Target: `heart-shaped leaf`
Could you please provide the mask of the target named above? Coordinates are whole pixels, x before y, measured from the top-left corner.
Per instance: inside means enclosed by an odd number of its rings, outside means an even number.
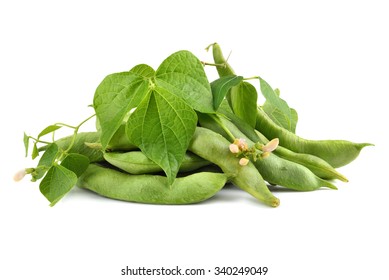
[[[203,66],[197,57],[188,51],[178,51],[165,59],[156,71],[156,83],[159,87],[167,89],[170,92],[186,101],[189,106],[198,111],[203,112],[214,112],[212,95],[210,85],[205,73]]]
[[[146,156],[160,166],[165,172],[171,185],[175,178],[197,124],[197,116],[193,109],[184,101],[167,90],[162,88],[156,87],[151,91],[132,114],[128,120],[127,125],[127,134],[130,141],[140,148]]]

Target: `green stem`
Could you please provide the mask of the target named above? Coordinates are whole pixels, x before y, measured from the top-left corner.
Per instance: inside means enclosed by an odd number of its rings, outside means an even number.
[[[73,146],[75,142],[76,136],[80,127],[86,122],[90,120],[91,119],[97,115],[95,114],[92,115],[83,121],[78,125],[75,128],[74,126],[74,131],[73,136],[71,142],[69,146],[63,153],[63,155],[67,154],[71,149]],[[72,127],[68,125],[67,125],[65,126]],[[61,157],[62,159],[62,156]]]
[[[77,127],[73,126],[63,123],[55,123],[54,125],[58,126],[62,126],[67,127],[73,129],[77,129],[75,128]]]
[[[31,136],[28,136],[29,138],[33,140],[37,143],[47,144],[51,144],[51,142],[44,141]]]
[[[204,49],[208,52],[210,48],[211,47],[212,47],[217,43],[213,43],[209,45]]]
[[[220,121],[219,116],[213,114],[209,114],[210,117],[223,129],[230,138],[231,141],[234,141],[236,138],[226,126]]]
[[[254,76],[252,77],[245,78],[242,80],[249,80],[260,79],[260,77],[258,76]]]
[[[214,63],[210,63],[202,61],[200,62],[205,66],[213,66],[226,68],[228,66],[224,63],[220,64]]]

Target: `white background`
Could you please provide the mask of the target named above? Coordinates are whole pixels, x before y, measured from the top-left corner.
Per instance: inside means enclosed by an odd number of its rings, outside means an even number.
[[[131,277],[120,276],[120,270],[126,266],[202,268],[212,269],[216,266],[268,266],[270,272],[264,277],[239,276],[175,277],[184,279],[388,279],[388,190],[387,107],[389,63],[388,10],[384,1],[92,1],[16,1],[0,3],[1,146],[0,197],[0,279],[122,279]],[[260,75],[274,87],[280,87],[283,98],[299,112],[298,134],[311,139],[345,139],[357,142],[371,142],[377,146],[364,149],[357,161],[339,170],[349,178],[349,183],[337,183],[339,191],[326,190],[304,193],[279,191],[275,194],[282,200],[278,209],[268,208],[237,189],[224,190],[206,203],[188,206],[153,206],[113,201],[76,188],[52,209],[39,191],[38,184],[29,183],[28,178],[17,184],[11,179],[17,170],[32,165],[31,161],[24,158],[23,131],[35,136],[44,127],[55,122],[77,124],[93,112],[86,106],[92,103],[95,88],[107,74],[127,70],[140,63],[146,63],[156,68],[163,59],[177,50],[188,49],[202,60],[211,61],[211,55],[203,49],[216,40],[227,54],[232,51],[230,61],[237,73],[246,76]],[[211,80],[217,77],[213,68],[206,70]],[[93,129],[93,123],[89,123],[85,129]]]

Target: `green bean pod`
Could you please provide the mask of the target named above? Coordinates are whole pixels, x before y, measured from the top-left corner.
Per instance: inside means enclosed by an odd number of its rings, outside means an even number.
[[[131,174],[146,174],[150,173],[163,172],[162,168],[147,157],[143,152],[139,151],[131,151],[123,153],[116,152],[104,153],[104,157],[106,161],[118,168]],[[189,172],[211,164],[210,162],[192,153],[188,152],[187,151],[179,169],[179,172]]]
[[[239,165],[239,159],[234,156],[229,150],[229,142],[222,136],[206,128],[197,127],[188,148],[188,150],[209,161],[219,166],[233,184],[245,191],[264,203],[273,207],[277,207],[279,204],[279,199],[274,196],[269,190],[261,175],[252,163],[245,166]]]
[[[316,156],[308,154],[297,153],[290,150],[280,145],[279,145],[274,152],[275,155],[293,162],[298,163],[306,167],[310,170],[317,176],[323,179],[327,179],[329,180],[336,179],[340,180],[344,182],[348,182],[348,179],[329,164],[322,159]],[[269,141],[263,134],[258,131],[253,129],[233,114],[223,109],[222,108],[221,113],[227,116],[235,126],[252,141],[256,143],[267,144]]]
[[[290,150],[279,145],[274,152],[274,154],[282,158],[302,165],[306,167],[311,171],[317,176],[323,179],[330,180],[337,179],[344,182],[348,182],[348,179],[329,164],[325,161],[319,157],[308,154],[297,153]],[[264,144],[268,143],[268,141],[266,137],[262,135],[259,131],[255,130],[260,139],[262,139]],[[267,141],[263,141],[266,139]]]
[[[230,65],[226,60],[218,43],[214,43],[209,46],[209,47],[212,46],[213,58],[216,65],[216,68],[220,77],[228,76],[231,75],[235,75],[234,71]]]
[[[301,191],[311,191],[323,187],[327,187],[333,189],[338,189],[334,185],[327,181],[318,177],[307,168],[304,166],[279,157],[272,153],[267,158],[263,159],[258,159],[253,163],[265,180],[271,184],[278,185],[291,189]],[[243,138],[249,146],[253,146],[255,143],[253,142],[245,135],[231,122],[224,118],[220,120],[227,129],[237,138]],[[203,114],[199,119],[201,125],[225,136],[224,130],[215,122],[210,118]]]
[[[224,186],[227,181],[227,176],[222,173],[203,172],[197,173],[184,177],[176,178],[173,184],[170,187],[166,176],[155,175],[133,175],[115,170],[95,164],[91,164],[78,180],[77,186],[90,190],[102,196],[114,199],[133,202],[156,204],[188,204],[197,203],[208,199],[215,195]]]
[[[126,124],[124,123],[120,125],[120,126],[111,139],[106,149],[108,151],[131,151],[136,150],[139,148],[129,142],[127,135],[125,132]]]
[[[310,154],[318,157],[328,162],[331,166],[335,168],[343,166],[353,161],[359,154],[362,149],[367,146],[371,146],[373,144],[365,143],[355,143],[344,140],[306,140],[279,126],[272,121],[262,109],[258,108],[257,113],[256,129],[265,135],[268,139],[279,138],[281,145],[297,153]]]

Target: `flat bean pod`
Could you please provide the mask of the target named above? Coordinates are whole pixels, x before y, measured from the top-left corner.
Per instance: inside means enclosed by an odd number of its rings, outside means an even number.
[[[139,151],[132,151],[123,153],[116,152],[104,153],[104,157],[106,161],[122,170],[127,172],[131,174],[143,174],[154,173],[163,171],[161,167],[148,158],[143,152]],[[181,164],[179,171],[182,172],[187,172],[192,171],[211,164],[210,162],[192,153],[187,152]]]
[[[281,145],[295,152],[314,155],[328,162],[331,166],[335,168],[343,166],[353,161],[359,154],[362,149],[367,146],[371,146],[373,144],[365,143],[355,143],[343,140],[306,140],[279,126],[272,121],[262,109],[258,108],[257,113],[256,129],[265,135],[268,139],[279,138]]]
[[[255,166],[266,181],[272,184],[282,186],[290,189],[302,191],[311,191],[323,187],[327,187],[332,189],[336,189],[336,186],[325,180],[321,179],[304,166],[279,157],[272,153],[267,158],[263,159],[259,159],[254,162]],[[232,123],[226,119],[221,119],[224,126],[237,138],[244,138],[249,146],[253,146],[255,144]],[[221,134],[224,135],[225,133],[216,122],[213,122],[211,118],[200,117],[200,124]]]
[[[279,199],[274,196],[269,190],[261,175],[252,163],[245,166],[239,165],[239,159],[234,156],[229,150],[229,141],[222,136],[206,128],[201,127],[197,127],[188,148],[192,152],[205,159],[219,166],[228,177],[231,182],[238,187],[247,192],[259,200],[270,206],[275,207],[279,206]]]
[[[197,173],[184,177],[177,178],[170,187],[166,177],[157,175],[133,175],[115,170],[92,163],[79,179],[77,185],[82,188],[88,189],[102,196],[119,200],[143,203],[158,204],[190,204],[200,202],[208,199],[215,195],[224,186],[227,181],[227,176],[222,173],[203,172]]]
[[[132,151],[137,149],[139,148],[129,142],[127,135],[125,132],[126,123],[122,123],[111,139],[107,147],[108,152],[109,151]]]
[[[275,155],[293,162],[295,162],[305,166],[310,170],[317,176],[323,179],[336,179],[340,180],[344,182],[348,182],[348,180],[345,176],[340,173],[328,163],[324,160],[316,156],[308,154],[297,153],[290,150],[286,148],[281,145],[280,144],[274,152]],[[257,130],[251,129],[253,128],[242,121],[231,112],[229,112],[222,108],[221,113],[227,116],[236,127],[252,141],[256,143],[267,144],[269,141],[264,135]]]

